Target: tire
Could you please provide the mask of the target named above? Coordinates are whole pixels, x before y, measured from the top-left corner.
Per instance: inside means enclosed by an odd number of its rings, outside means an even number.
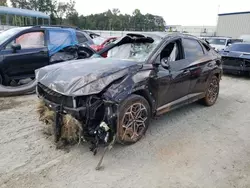
[[[132,95],[125,99],[119,106],[118,121],[117,126],[116,141],[121,144],[128,145],[133,144],[140,140],[144,135],[148,128],[150,120],[151,110],[149,104],[146,99],[138,95]],[[135,126],[137,130],[136,132],[135,130]],[[127,127],[124,126],[127,125]]]
[[[202,103],[206,106],[211,106],[215,104],[218,98],[220,86],[220,81],[218,77],[214,75],[215,76],[212,76],[208,83],[205,96],[202,100]]]

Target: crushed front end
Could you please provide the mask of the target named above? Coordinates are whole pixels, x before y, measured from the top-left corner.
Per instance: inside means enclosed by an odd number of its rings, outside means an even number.
[[[99,146],[107,146],[114,141],[115,137],[116,129],[116,118],[117,106],[114,102],[106,100],[102,96],[101,94],[77,97],[67,96],[63,95],[52,90],[38,82],[37,89],[37,93],[41,101],[41,103],[38,111],[40,116],[40,120],[48,124],[51,124],[55,138],[56,143],[63,144],[64,145],[68,144],[72,144],[83,141],[88,141],[91,145],[89,150],[93,151],[95,155]],[[48,122],[49,118],[43,117],[47,114],[49,115],[53,114],[53,115]],[[45,112],[45,110],[49,111],[51,112]]]

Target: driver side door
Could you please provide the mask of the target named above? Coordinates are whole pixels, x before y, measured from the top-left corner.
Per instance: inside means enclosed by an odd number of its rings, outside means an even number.
[[[164,61],[167,62],[168,66],[164,68],[161,64],[159,67],[159,70],[157,74],[158,90],[158,96],[157,115],[163,114],[171,109],[177,108],[179,106],[188,103],[188,95],[190,83],[190,72],[188,67],[190,62],[184,58],[183,49],[181,39],[177,39],[167,44],[165,48],[162,51],[160,55],[160,62]]]
[[[3,68],[6,75],[13,79],[21,79],[25,78],[32,77],[34,76],[34,72],[35,70],[44,66],[48,65],[49,61],[48,51],[46,46],[45,39],[45,35],[43,31],[36,31],[32,32],[29,32],[22,34],[18,36],[6,46],[4,50],[1,51],[1,52],[3,56]],[[15,43],[21,45],[21,49],[16,51],[13,51],[12,47],[10,46]]]

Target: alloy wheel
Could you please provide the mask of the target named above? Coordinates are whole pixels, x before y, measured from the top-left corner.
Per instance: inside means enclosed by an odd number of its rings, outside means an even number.
[[[146,128],[146,122],[148,118],[148,112],[146,107],[142,103],[138,102],[133,104],[125,111],[125,112],[122,119],[122,124],[121,128],[122,136],[122,140],[128,142],[134,142],[138,140],[142,135],[144,132]]]
[[[214,103],[216,100],[218,96],[219,90],[219,83],[217,79],[215,78],[213,78],[210,84],[209,84],[207,96],[208,100],[210,103]]]

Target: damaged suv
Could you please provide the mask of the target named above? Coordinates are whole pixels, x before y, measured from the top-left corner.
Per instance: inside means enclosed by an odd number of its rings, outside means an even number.
[[[151,117],[158,116],[189,103],[200,100],[207,106],[215,105],[219,92],[219,85],[222,73],[221,57],[206,43],[193,36],[178,34],[174,34],[162,36],[155,34],[127,34],[126,36],[116,41],[88,59],[70,61],[41,68],[36,71],[36,78],[38,82],[37,89],[37,94],[41,100],[40,113],[42,119],[46,115],[45,110],[50,111],[54,118],[50,121],[44,121],[52,123],[56,140],[67,142],[84,140],[91,143],[91,150],[95,152],[97,147],[101,145],[108,146],[115,141],[124,144],[131,144],[140,140],[146,131],[149,125]],[[101,58],[102,53],[107,53],[107,58]]]

